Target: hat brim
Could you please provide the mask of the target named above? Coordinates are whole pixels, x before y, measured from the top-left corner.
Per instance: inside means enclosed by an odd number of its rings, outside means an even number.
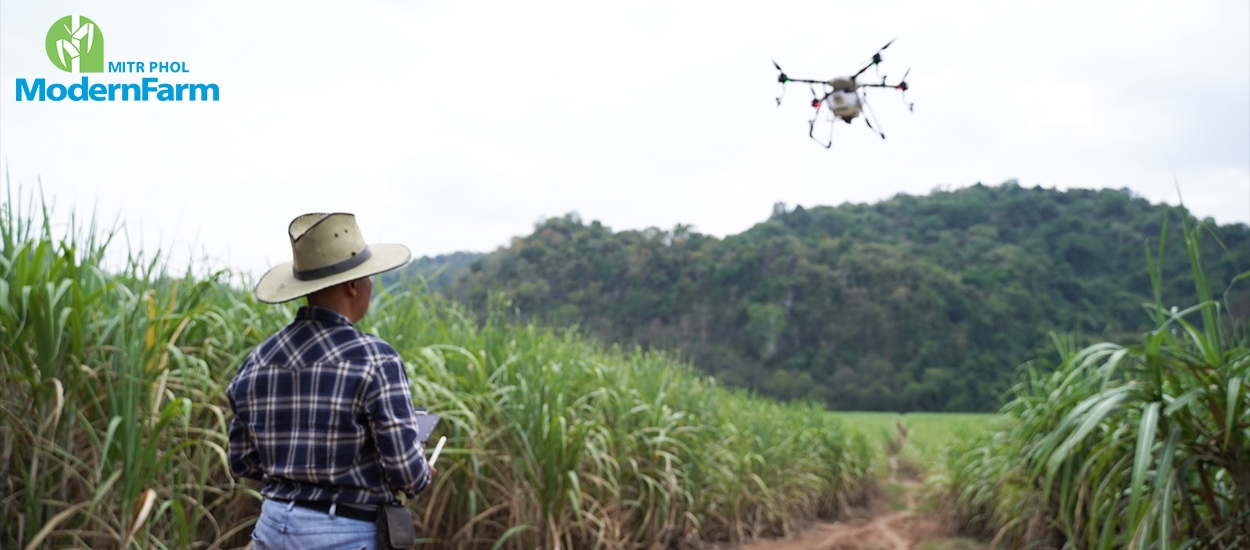
[[[411,258],[411,253],[406,246],[398,244],[373,244],[368,246],[371,254],[368,260],[344,272],[314,280],[300,280],[294,276],[293,262],[287,262],[274,267],[264,274],[256,286],[255,295],[260,301],[273,304],[286,302],[338,284],[392,270],[406,265]]]

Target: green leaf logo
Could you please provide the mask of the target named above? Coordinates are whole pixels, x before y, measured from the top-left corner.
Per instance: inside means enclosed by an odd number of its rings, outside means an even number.
[[[99,26],[90,19],[79,15],[70,15],[57,20],[48,31],[45,42],[47,53],[52,63],[61,70],[73,73],[97,73],[104,72],[104,38]]]

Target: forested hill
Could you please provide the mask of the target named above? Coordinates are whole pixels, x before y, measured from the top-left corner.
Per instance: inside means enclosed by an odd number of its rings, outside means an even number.
[[[445,287],[465,272],[472,263],[481,258],[485,254],[470,252],[461,251],[432,257],[426,256],[414,259],[404,268],[380,274],[382,285],[389,286],[395,284],[409,284],[414,283],[428,290],[438,290]]]
[[[842,410],[989,410],[995,408],[1019,364],[1039,356],[1054,356],[1049,331],[1116,339],[1151,328],[1142,304],[1153,301],[1145,248],[1157,251],[1161,225],[1168,215],[1170,232],[1164,266],[1164,303],[1184,307],[1194,304],[1191,273],[1179,235],[1180,210],[1151,204],[1125,190],[1060,190],[1020,187],[1012,181],[995,187],[977,186],[922,196],[901,195],[879,203],[791,209],[776,204],[771,218],[740,234],[718,239],[679,225],[676,229],[615,232],[597,222],[584,223],[575,214],[545,221],[531,234],[477,260],[443,291],[458,299],[482,305],[490,292],[504,292],[522,313],[550,323],[577,324],[605,341],[679,350],[684,357],[725,383],[750,387],[780,398],[816,398]],[[1239,270],[1250,269],[1250,227],[1239,225],[1209,226],[1224,246],[1208,235],[1204,252],[1210,285],[1219,296]],[[1234,315],[1245,318],[1250,310],[1250,293],[1245,280],[1229,296]]]

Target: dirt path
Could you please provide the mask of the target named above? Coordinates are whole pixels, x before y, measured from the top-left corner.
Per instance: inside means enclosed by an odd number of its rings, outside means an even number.
[[[984,547],[970,540],[951,538],[947,536],[938,517],[934,514],[918,510],[917,504],[923,484],[917,478],[901,477],[899,457],[893,455],[888,458],[891,474],[885,485],[885,495],[867,509],[854,511],[848,519],[836,522],[821,522],[789,539],[760,541],[733,547],[732,550],[980,550]],[[902,429],[892,448],[901,449],[906,441],[906,430]]]

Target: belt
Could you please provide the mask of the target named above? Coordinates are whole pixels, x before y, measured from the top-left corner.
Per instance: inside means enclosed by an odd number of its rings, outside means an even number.
[[[335,511],[335,516],[351,519],[369,522],[375,522],[377,518],[377,510],[368,510],[356,507],[357,505],[351,505],[339,504]],[[329,514],[333,503],[324,501],[312,501],[296,500],[294,503],[296,506]],[[282,502],[293,502],[289,500],[273,499]]]

